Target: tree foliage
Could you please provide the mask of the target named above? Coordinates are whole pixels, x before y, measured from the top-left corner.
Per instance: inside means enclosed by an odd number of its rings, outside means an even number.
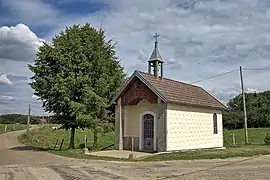
[[[46,43],[38,49],[37,58],[34,65],[29,65],[30,70],[34,73],[33,80],[31,87],[35,90],[35,94],[43,101],[43,106],[45,110],[54,113],[60,119],[60,123],[67,129],[71,129],[70,148],[74,148],[74,143],[75,129],[79,127],[83,127],[90,124],[85,122],[92,118],[96,119],[100,118],[109,101],[115,95],[116,91],[122,83],[124,76],[123,70],[115,54],[115,46],[111,40],[107,41],[105,39],[104,31],[101,29],[98,30],[92,27],[88,23],[83,26],[75,25],[67,28],[58,35],[53,38],[52,45]],[[91,104],[85,102],[85,97],[92,101],[91,107],[85,107]],[[81,120],[87,108],[87,120]],[[78,108],[84,109],[78,112]]]
[[[108,113],[107,108],[108,102],[106,102],[106,99],[99,96],[95,93],[91,91],[88,91],[88,92],[84,94],[82,103],[73,102],[72,105],[73,110],[76,115],[78,121],[85,127],[89,128],[93,132],[94,138],[93,144],[93,148],[97,148],[98,133],[105,133],[110,132],[113,128],[113,124],[110,122],[111,118]]]
[[[270,91],[264,91],[266,92],[254,93],[245,93],[246,101],[247,117],[248,123],[248,127],[252,127],[256,128],[261,127],[270,127]],[[244,126],[244,119],[243,106],[242,93],[229,101],[228,106],[228,111],[224,112],[223,115],[224,128],[231,129],[243,128]]]
[[[17,114],[5,114],[0,116],[0,124],[15,124],[13,123],[27,124],[28,115],[27,117],[27,115]],[[30,123],[33,124],[38,124],[40,121],[40,117],[36,116],[32,116],[34,115],[30,116]],[[49,117],[44,117],[47,118]]]

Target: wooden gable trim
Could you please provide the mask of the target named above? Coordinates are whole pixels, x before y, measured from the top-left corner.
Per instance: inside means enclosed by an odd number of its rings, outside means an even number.
[[[109,107],[110,106],[111,106],[116,103],[117,100],[129,86],[136,77],[144,83],[152,92],[164,102],[167,103],[168,101],[164,96],[149,83],[139,72],[135,70],[131,77],[129,79],[123,86],[121,89],[116,95],[110,103]]]
[[[121,106],[122,105],[136,105],[143,99],[155,104],[157,103],[157,98],[156,94],[153,93],[139,78],[135,77],[134,79],[129,85],[122,93],[120,96],[122,100]]]

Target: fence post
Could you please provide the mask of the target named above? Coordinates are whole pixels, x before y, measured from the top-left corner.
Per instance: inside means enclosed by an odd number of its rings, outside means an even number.
[[[5,133],[7,130],[7,125],[5,125]]]
[[[134,139],[132,135],[132,153],[134,150]]]
[[[233,145],[236,146],[235,137],[233,133],[232,139],[233,141]]]
[[[58,138],[55,144],[54,149],[54,151],[56,147],[58,142]]]
[[[62,148],[63,142],[64,144],[64,139],[62,139],[61,144],[59,149],[61,150]]]

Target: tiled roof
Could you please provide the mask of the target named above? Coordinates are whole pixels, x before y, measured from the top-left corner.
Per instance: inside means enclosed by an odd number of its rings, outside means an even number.
[[[197,86],[181,82],[165,78],[161,79],[160,77],[159,79],[152,75],[147,73],[141,72],[139,72],[142,77],[146,80],[159,92],[168,100],[168,102],[179,104],[182,104],[200,106],[209,107],[221,109],[226,108],[224,105],[206,91],[202,88]]]

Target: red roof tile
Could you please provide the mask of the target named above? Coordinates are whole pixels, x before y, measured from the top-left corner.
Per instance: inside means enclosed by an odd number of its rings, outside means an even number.
[[[214,97],[202,88],[197,86],[177,81],[166,78],[160,79],[162,78],[157,78],[149,73],[139,72],[143,77],[146,80],[158,91],[171,103],[182,104],[200,106],[215,108],[221,109],[226,107]]]

